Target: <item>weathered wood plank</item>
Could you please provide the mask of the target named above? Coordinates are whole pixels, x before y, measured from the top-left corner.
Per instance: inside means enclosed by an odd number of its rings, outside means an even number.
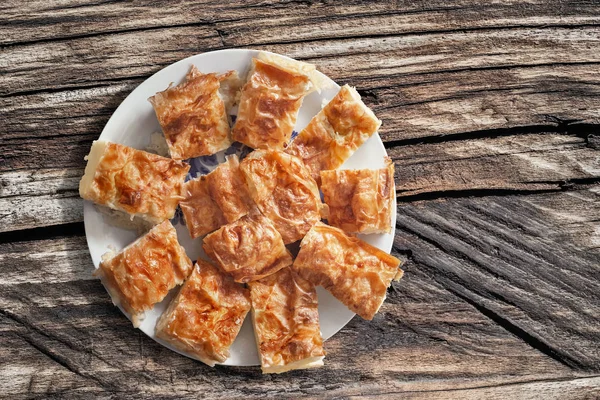
[[[207,1],[191,1],[179,2],[167,8],[142,3],[134,4],[107,1],[88,3],[77,1],[66,1],[57,6],[38,1],[28,2],[24,5],[16,1],[6,1],[2,8],[0,35],[2,44],[16,44],[29,41],[53,40],[84,35],[153,29],[173,25],[212,26],[227,34],[226,38],[237,44],[244,41],[259,42],[317,40],[332,33],[370,36],[401,33],[470,29],[553,26],[577,26],[598,23],[598,4],[576,1],[532,1],[514,0],[488,4],[466,0],[456,1],[451,4],[440,0],[425,3],[408,1],[386,2],[349,1],[339,4],[321,1],[229,1],[218,3]],[[289,32],[286,36],[277,35],[277,30],[285,29]],[[378,24],[371,24],[376,17]],[[231,26],[231,33],[225,30]]]
[[[389,156],[394,160],[396,169],[396,189],[400,197],[423,193],[438,192],[443,196],[444,192],[479,189],[546,190],[560,190],[564,182],[571,180],[597,178],[600,182],[600,151],[588,147],[586,139],[574,136],[554,134],[525,134],[503,137],[455,141],[429,144],[398,146],[388,149]]]
[[[262,377],[258,368],[219,367],[212,369],[167,350],[131,327],[129,322],[111,303],[99,281],[91,279],[92,264],[87,252],[84,236],[57,239],[0,244],[0,265],[11,265],[0,277],[0,364],[13,379],[0,381],[0,386],[6,395],[42,395],[56,391],[62,396],[89,395],[105,390],[111,393],[150,393],[154,396],[196,397],[199,392],[210,399],[239,396],[258,398],[270,392],[288,396],[322,396],[324,389],[330,397],[352,394],[425,391],[507,384],[527,380],[553,379],[578,376],[565,366],[543,355],[506,331],[423,273],[423,268],[411,262],[406,267],[410,273],[390,290],[380,314],[371,322],[356,319],[326,343],[327,368],[313,371],[299,371],[280,376]],[[244,380],[244,385],[232,384]],[[35,373],[47,368],[47,372]]]
[[[600,251],[594,246],[600,226],[597,216],[599,200],[598,187],[577,197],[578,206],[562,209],[566,203],[575,198],[568,193],[557,195],[543,194],[519,197],[514,196],[454,199],[399,205],[398,212],[396,247],[402,251],[409,251],[414,261],[433,279],[472,304],[512,332],[519,335],[535,347],[573,367],[595,370],[600,369],[600,352],[597,344],[600,340]],[[576,211],[588,207],[590,214],[582,217],[579,223],[586,228],[571,237],[561,227],[572,222]]]

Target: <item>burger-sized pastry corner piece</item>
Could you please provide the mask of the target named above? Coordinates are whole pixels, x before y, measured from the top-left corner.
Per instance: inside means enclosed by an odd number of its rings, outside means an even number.
[[[223,226],[216,231],[206,236],[203,241],[203,247],[207,255],[223,270],[231,275],[236,282],[244,283],[259,279],[274,273],[283,268],[292,265],[293,260],[291,254],[286,248],[280,234],[275,228],[269,219],[254,210],[252,213],[232,223]]]
[[[229,356],[229,349],[239,332],[246,315],[251,307],[249,291],[208,262],[198,260],[191,274],[177,295],[160,318],[156,326],[156,336],[168,342],[182,351],[191,353],[201,361],[211,367],[218,363],[224,362]]]
[[[154,227],[146,234],[117,254],[109,253],[102,256],[103,260],[94,274],[102,279],[115,304],[120,305],[130,314],[134,327],[139,327],[145,315],[145,311],[150,309],[157,303],[161,302],[171,289],[182,283],[192,270],[192,264],[183,247],[178,243],[176,230],[168,220]]]
[[[309,169],[314,179],[319,183],[319,171],[324,170],[333,170],[340,166],[370,137],[379,129],[381,122],[374,114],[362,101],[360,96],[354,88],[344,85],[332,100],[320,111],[298,135],[286,150],[287,153],[297,156],[302,159]]]
[[[349,236],[339,229],[318,222],[308,233],[302,241],[300,251],[293,265],[293,269],[306,279],[318,286],[322,286],[348,307],[352,311],[367,320],[371,320],[377,312],[385,299],[387,289],[390,285],[392,280],[399,280],[404,272],[400,268],[400,260],[357,238]]]
[[[318,87],[313,76],[315,72],[315,66],[278,56],[265,53],[260,53],[258,57],[253,59],[247,81],[241,90],[238,115],[232,131],[233,139],[255,149],[283,149],[289,142],[303,98]]]
[[[231,223],[248,214],[253,204],[239,168],[239,161],[237,155],[228,156],[226,162],[221,164],[214,170],[208,174],[186,182],[183,186],[183,199],[180,204],[191,237],[195,238],[213,231],[226,224]]]
[[[215,153],[231,146],[229,121],[224,102],[219,91],[221,79],[227,79],[230,74],[219,75],[214,73],[202,74],[196,67],[192,66],[184,82],[160,92],[149,98],[163,131],[169,148],[170,154],[173,159],[182,160]]]
[[[245,179],[251,196],[263,215],[269,218],[280,233],[285,244],[293,243],[303,238],[307,231],[326,214],[326,207],[321,201],[319,190],[317,185],[306,167],[299,158],[292,156],[281,151],[271,150],[256,150],[246,157],[240,164],[240,168]]]
[[[255,334],[263,373],[281,373],[291,370],[319,367],[323,365],[323,359],[326,353],[323,349],[323,341],[320,332],[317,295],[314,285],[301,277],[290,268],[284,268],[276,273],[248,284],[250,289],[252,305],[252,316]]]
[[[321,189],[324,195],[324,200],[329,209],[328,223],[349,233],[361,233],[365,234],[390,232],[394,197],[394,165],[390,159],[386,158],[386,168],[374,170],[367,169],[355,170],[333,170],[321,171]]]
[[[181,198],[181,188],[190,166],[186,163],[139,150],[119,144],[101,141],[94,141],[87,159],[85,173],[80,182],[79,193],[82,198],[113,209],[123,211],[133,216],[138,216],[150,222],[156,224],[173,217],[178,203]]]

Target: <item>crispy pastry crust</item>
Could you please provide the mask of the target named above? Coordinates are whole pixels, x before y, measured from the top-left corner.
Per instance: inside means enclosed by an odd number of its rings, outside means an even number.
[[[249,283],[252,305],[253,324],[262,366],[263,373],[280,373],[295,369],[304,369],[322,366],[325,353],[321,336],[319,322],[317,294],[314,285],[300,277],[297,273],[290,268],[284,268],[276,273],[257,281]]]
[[[252,66],[246,83],[242,88],[236,122],[232,130],[233,139],[254,148],[267,149],[283,149],[289,142],[303,98],[316,87],[310,77],[315,69],[313,65],[262,54],[252,60]]]
[[[317,185],[300,159],[280,151],[268,150],[256,150],[249,155],[241,162],[240,167],[245,179],[252,198],[262,213],[272,221],[276,229],[280,232],[285,244],[289,244],[301,239],[312,226],[321,219],[321,216],[326,214],[325,206],[321,201]]]
[[[144,312],[150,309],[157,303],[161,301],[173,287],[182,283],[192,270],[192,264],[183,247],[178,244],[176,231],[168,219],[151,229],[148,233],[115,255],[109,253],[104,255],[99,267],[94,274],[102,278],[110,293],[114,303],[119,304],[131,315],[134,327],[138,327],[144,317]]]
[[[281,236],[270,221],[259,213],[253,213],[225,226],[208,235],[204,239],[203,247],[205,251],[221,268],[232,276],[236,282],[247,282],[259,279],[274,273],[283,268],[291,265],[293,261],[291,255],[285,246]]]
[[[398,279],[403,275],[399,267],[402,261],[357,238],[348,236],[341,230],[337,228],[318,223],[310,230],[302,241],[300,251],[293,265],[294,269],[304,278],[316,285],[321,285],[354,312],[365,319],[371,320],[378,310],[385,299],[387,289],[393,279]]]
[[[350,233],[389,233],[391,229],[392,206],[395,193],[394,188],[394,165],[388,157],[386,160],[387,168],[375,170],[364,169],[360,170],[335,170],[321,171],[321,189],[324,195],[324,200],[329,209],[328,223]]]
[[[132,215],[139,216],[153,223],[158,223],[166,219],[172,218],[181,196],[181,188],[190,166],[188,164],[114,143],[99,141],[95,141],[92,145],[84,175],[80,182],[79,191],[82,198],[117,210],[124,211]]]
[[[165,135],[172,159],[182,160],[215,153],[228,148],[231,144],[229,123],[224,103],[219,92],[221,77],[215,73],[201,74],[196,67],[192,66],[183,83],[158,93],[149,99],[154,108],[156,115]],[[225,74],[222,79],[226,79],[231,74]]]
[[[210,366],[214,366],[218,362],[224,362],[229,356],[229,348],[234,341],[251,306],[249,290],[234,282],[231,278],[209,263],[199,259],[191,275],[186,281],[176,298],[171,302],[167,310],[163,313],[156,326],[156,335],[182,351],[189,352],[194,355],[201,361]]]
[[[324,170],[333,170],[340,166],[371,136],[377,131],[382,123],[362,101],[356,90],[345,84],[337,94],[310,122],[298,135],[286,150],[287,153],[300,157],[307,166],[315,180],[319,183],[319,171]]]
[[[225,224],[234,222],[248,213],[253,203],[239,168],[239,161],[237,155],[227,157],[226,163],[221,164],[211,173],[189,181],[183,185],[183,199],[180,204],[191,237],[195,238],[204,235],[217,229]]]

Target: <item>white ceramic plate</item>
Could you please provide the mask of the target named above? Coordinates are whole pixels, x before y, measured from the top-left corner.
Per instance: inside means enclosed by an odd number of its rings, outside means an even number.
[[[237,70],[242,78],[249,69],[251,61],[259,52],[253,50],[233,49],[216,51],[193,56],[175,63],[154,74],[135,89],[120,105],[109,120],[100,136],[100,140],[116,142],[140,149],[146,149],[150,142],[151,133],[161,130],[153,109],[147,99],[156,93],[167,88],[171,82],[177,84],[182,81],[193,64],[202,72],[225,72],[229,70]],[[105,215],[99,211],[91,202],[85,201],[84,206],[85,230],[88,244],[94,265],[98,268],[102,255],[111,248],[120,250],[137,238],[136,232],[111,225]],[[322,288],[318,288],[319,310],[320,322],[323,338],[328,339],[348,323],[354,315],[350,310]],[[231,357],[223,364],[241,366],[260,365],[251,324],[249,316],[231,348]],[[386,151],[380,138],[376,133],[341,167],[342,169],[383,168]],[[300,131],[321,108],[324,100],[329,101],[337,92],[340,86],[331,81],[331,87],[319,93],[315,92],[306,97],[300,110],[295,130]],[[147,335],[172,350],[193,358],[190,354],[182,353],[154,336],[154,328],[157,320],[177,291],[175,288],[165,300],[146,313],[146,317],[139,329]],[[201,239],[191,239],[185,226],[175,219],[179,240],[192,260],[202,257]],[[396,216],[394,212],[392,224],[394,228],[391,234],[365,235],[361,238],[387,252],[391,250],[394,236]]]

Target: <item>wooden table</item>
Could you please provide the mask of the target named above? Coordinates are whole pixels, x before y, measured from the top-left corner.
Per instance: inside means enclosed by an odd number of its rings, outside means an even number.
[[[226,1],[152,2],[5,0],[0,6],[0,313],[0,395],[18,398],[40,397],[169,398],[285,397],[344,398],[358,396],[374,398],[533,398],[600,398],[600,5],[597,1],[519,0],[492,2],[457,0],[363,2],[301,1]],[[394,253],[407,259],[405,279],[390,288],[387,301],[372,323],[357,318],[325,344],[328,352],[325,368],[264,377],[257,368],[207,367],[161,347],[132,326],[112,303],[101,284],[91,276],[92,266],[84,234],[82,208],[77,189],[88,149],[122,99],[150,75],[183,57],[224,48],[253,48],[273,51],[313,63],[337,82],[353,84],[384,123],[380,133],[397,169],[398,222]]]

